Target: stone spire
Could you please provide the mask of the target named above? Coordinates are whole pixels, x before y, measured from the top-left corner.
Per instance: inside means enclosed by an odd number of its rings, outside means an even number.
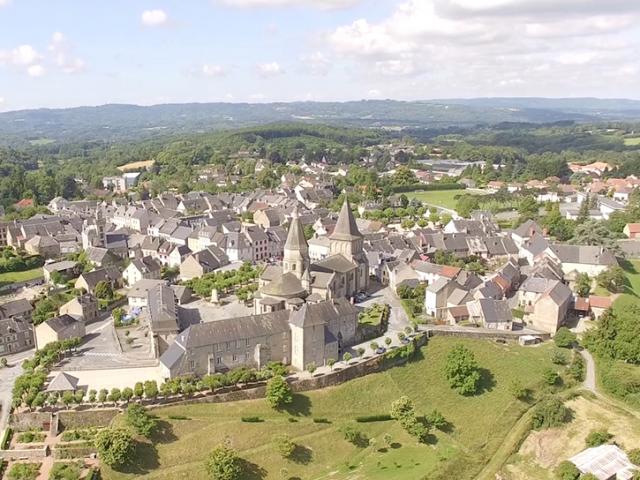
[[[285,250],[293,251],[308,252],[308,244],[304,235],[304,232],[302,224],[299,219],[299,214],[297,204],[293,210],[291,223],[289,229],[287,239],[284,248]]]
[[[362,234],[360,233],[356,223],[356,221],[352,211],[350,205],[346,191],[343,191],[345,199],[340,212],[337,223],[330,237],[331,240],[352,240],[362,238]]]

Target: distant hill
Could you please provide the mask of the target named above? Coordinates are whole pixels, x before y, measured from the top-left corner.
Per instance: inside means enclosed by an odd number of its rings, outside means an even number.
[[[95,107],[83,107],[64,109],[38,109],[0,113],[0,144],[10,145],[28,142],[42,145],[53,142],[68,141],[112,141],[137,139],[169,134],[191,133],[259,125],[272,122],[287,122],[294,121],[344,126],[371,127],[396,129],[405,128],[440,128],[454,126],[490,125],[507,122],[523,123],[588,122],[640,119],[640,100],[579,98],[571,99],[525,98],[478,98],[474,99],[451,99],[407,102],[388,100],[344,102],[303,102],[256,104],[240,103],[199,103],[144,106],[113,104]]]

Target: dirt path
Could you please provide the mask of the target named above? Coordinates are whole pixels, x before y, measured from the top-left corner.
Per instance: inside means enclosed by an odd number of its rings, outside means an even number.
[[[595,362],[592,355],[585,349],[580,350],[580,354],[585,361],[586,370],[585,373],[585,378],[583,383],[583,387],[587,390],[597,395],[599,394],[597,390],[596,377],[595,366]]]

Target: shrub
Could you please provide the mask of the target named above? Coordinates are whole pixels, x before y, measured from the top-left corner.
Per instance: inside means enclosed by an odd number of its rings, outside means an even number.
[[[241,480],[243,473],[241,465],[241,460],[235,450],[230,445],[228,441],[224,443],[216,446],[210,453],[205,463],[205,467],[209,477],[213,480]]]
[[[528,390],[525,388],[520,380],[516,378],[511,383],[509,387],[509,391],[513,397],[519,400],[522,400],[526,398],[528,394]]]
[[[345,425],[341,430],[346,440],[354,445],[359,448],[364,448],[369,445],[369,439],[365,434],[361,432],[351,425]]]
[[[567,460],[561,462],[558,466],[555,471],[555,477],[560,480],[577,480],[580,476],[580,472],[574,464]]]
[[[257,416],[243,416],[242,418],[241,416],[241,421],[245,423],[260,423],[264,421],[261,417]]]
[[[317,367],[315,363],[316,362],[310,362],[306,367],[306,369],[312,376],[315,371],[316,371]]]
[[[571,420],[571,412],[558,397],[552,396],[544,399],[535,407],[532,419],[532,425],[534,429],[557,427]]]
[[[352,357],[351,353],[347,352],[346,351],[343,355],[343,361],[348,364],[351,361]]]
[[[295,450],[296,446],[294,442],[292,442],[289,436],[285,434],[273,436],[273,444],[276,450],[282,458],[288,458],[292,456]]]
[[[328,424],[332,423],[326,418],[322,417],[318,418],[313,418],[313,423],[320,424]]]
[[[565,355],[562,351],[558,350],[554,350],[551,355],[551,362],[557,365],[564,365],[568,362]]]
[[[426,416],[426,420],[428,424],[437,429],[441,430],[447,426],[447,422],[445,418],[442,413],[437,410],[433,410],[431,413]]]
[[[14,463],[8,473],[8,480],[35,480],[38,476],[40,469],[40,463]]]
[[[149,438],[153,433],[157,426],[157,420],[149,414],[144,406],[137,404],[132,404],[127,407],[125,414],[126,423],[135,430],[139,434]]]
[[[560,327],[556,333],[553,338],[555,343],[558,347],[565,348],[572,348],[576,341],[576,335],[572,332],[566,327]]]
[[[543,379],[546,384],[552,386],[557,384],[559,379],[559,375],[558,372],[550,368],[548,368],[543,371]]]
[[[583,381],[585,377],[585,363],[583,357],[579,354],[575,353],[573,357],[572,361],[568,369],[568,373],[569,377],[576,381]]]
[[[33,431],[29,431],[21,433],[17,436],[17,442],[22,443],[40,443],[44,441],[46,436],[43,432]]]
[[[608,442],[613,436],[606,430],[591,430],[587,436],[585,442],[587,447],[594,447],[599,446]]]
[[[274,376],[267,382],[266,389],[266,399],[269,406],[275,409],[280,408],[285,405],[292,403],[293,397],[290,385],[287,382],[282,376]]]
[[[392,416],[388,414],[378,414],[376,415],[359,416],[355,418],[355,422],[361,423],[380,422],[393,420]]]
[[[172,420],[189,420],[190,418],[186,416],[182,415],[169,415],[168,418]]]
[[[75,462],[58,462],[53,465],[49,475],[49,480],[79,480],[81,477],[81,469],[79,464]]]

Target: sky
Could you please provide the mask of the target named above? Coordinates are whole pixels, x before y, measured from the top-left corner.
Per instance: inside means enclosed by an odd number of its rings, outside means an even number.
[[[45,107],[65,107],[111,103],[155,104],[160,103],[209,102],[336,101],[389,98],[403,100],[498,96],[640,98],[640,0],[107,0],[0,0],[0,111]]]

